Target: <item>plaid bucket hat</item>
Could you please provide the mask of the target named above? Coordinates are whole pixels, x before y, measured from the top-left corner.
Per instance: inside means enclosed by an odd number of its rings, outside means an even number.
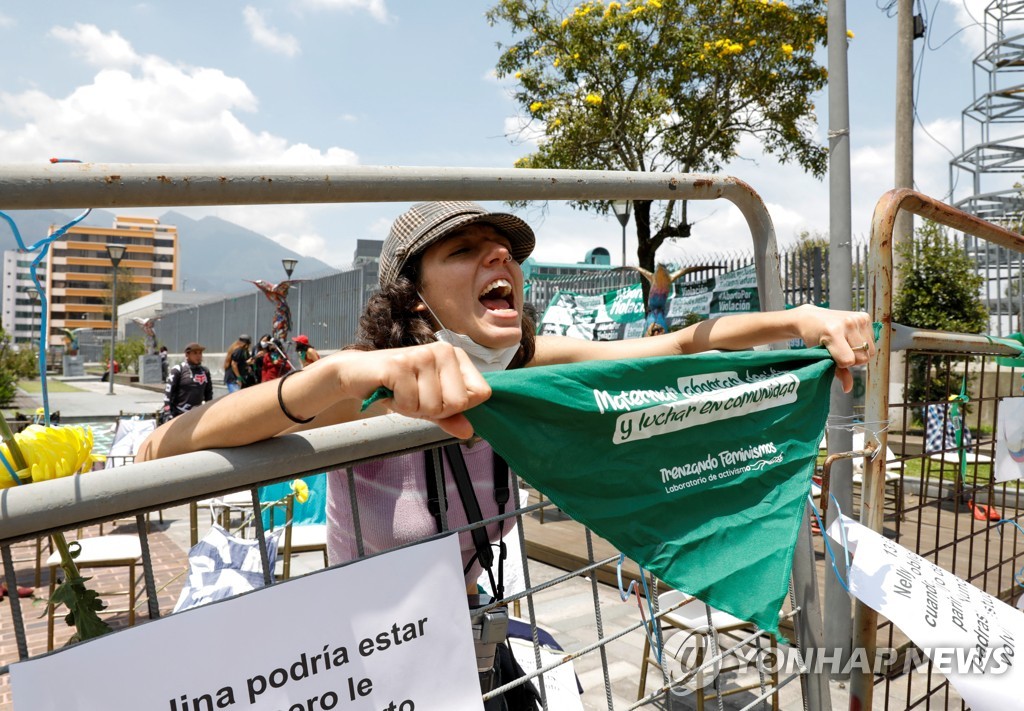
[[[527,223],[512,214],[490,212],[477,203],[466,201],[439,201],[416,204],[396,219],[382,248],[379,271],[379,284],[384,286],[395,281],[410,258],[420,254],[431,245],[455,231],[473,223],[486,223],[493,226],[511,241],[511,256],[520,264],[530,255],[535,245],[534,233]]]

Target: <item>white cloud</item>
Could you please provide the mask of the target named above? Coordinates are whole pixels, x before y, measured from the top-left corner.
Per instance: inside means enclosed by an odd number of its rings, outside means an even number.
[[[373,239],[385,239],[389,235],[392,224],[392,219],[380,217],[370,223],[367,229],[368,233],[368,238]]]
[[[504,134],[512,142],[523,147],[523,153],[531,152],[537,148],[545,136],[546,125],[541,121],[529,120],[521,116],[505,117],[503,124]]]
[[[5,27],[9,27],[14,26],[15,22],[12,18],[1,13],[0,14],[0,28]]]
[[[326,241],[323,237],[315,233],[281,232],[267,235],[276,242],[304,256],[309,256],[325,262]]]
[[[537,244],[532,256],[542,262],[572,264],[583,261],[587,252],[599,246],[608,250],[612,256],[612,263],[617,266],[621,260],[622,228],[614,217],[600,217],[565,208],[553,210],[543,217],[525,212],[518,212],[533,228],[537,236]],[[636,264],[636,248],[635,233],[627,226],[627,260]]]
[[[389,13],[383,0],[298,0],[298,4],[317,9],[352,11],[364,11],[368,13],[375,19],[383,23],[389,21]]]
[[[754,166],[747,162],[732,162],[721,173],[745,179],[764,201],[775,229],[777,243],[782,247],[793,242],[803,230],[827,235],[830,229],[828,178],[818,181],[797,167],[781,165],[770,157],[761,157]],[[872,214],[877,201],[893,186],[895,144],[891,132],[870,135],[871,143],[867,143],[855,133],[851,161],[851,229],[854,240],[864,241],[869,237]],[[669,242],[659,251],[659,260],[670,261],[697,254],[749,250],[752,242],[749,228],[740,211],[724,200],[690,202],[688,220],[694,222],[693,237]],[[918,191],[937,199],[948,201],[950,153],[927,134],[959,153],[959,120],[943,117],[915,129],[915,186]],[[754,154],[744,139],[740,153]]]
[[[237,224],[252,226],[256,225],[261,233],[278,243],[303,255],[330,262],[343,255],[331,255],[331,259],[327,258],[326,240],[318,234],[311,218],[313,213],[306,206],[262,206],[252,207],[238,206],[221,208],[221,217]]]
[[[251,6],[246,6],[243,10],[244,21],[253,41],[259,45],[274,52],[290,57],[294,56],[300,52],[299,41],[292,35],[282,33],[267,24],[264,15],[257,9]]]
[[[141,162],[261,164],[357,164],[357,156],[349,150],[333,147],[323,150],[249,127],[240,116],[257,111],[258,100],[244,81],[214,68],[177,65],[154,55],[140,55],[116,33],[103,33],[93,25],[77,25],[74,30],[59,28],[58,36],[80,50],[91,44],[108,46],[106,53],[93,52],[88,60],[103,66],[90,83],[76,87],[68,96],[52,96],[35,89],[16,94],[0,92],[0,113],[19,119],[20,126],[0,129],[0,137],[8,160],[33,162],[55,155],[95,162]]]
[[[141,60],[128,41],[117,32],[103,33],[97,26],[90,24],[76,23],[73,28],[58,26],[52,28],[49,35],[70,45],[75,55],[83,57],[90,65],[107,68],[130,68]]]
[[[986,20],[985,10],[992,0],[945,0],[946,9],[953,11],[956,27],[963,30],[959,35],[959,42],[970,51],[971,55],[976,55],[984,49],[985,43],[985,35],[982,25]],[[930,41],[933,46],[944,40],[954,30],[940,36],[935,37]],[[937,22],[934,27],[946,27],[946,22]],[[935,28],[930,28],[929,33],[933,32]]]
[[[303,256],[314,258],[334,266],[351,261],[351,254],[338,254],[330,250],[327,240],[320,234],[315,220],[325,212],[338,206],[302,205],[259,205],[255,206],[223,206],[174,208],[178,212],[197,220],[211,215],[255,231]],[[152,215],[153,209],[119,209],[118,214],[134,213]],[[304,268],[300,266],[297,278],[318,271],[310,267]]]
[[[247,123],[258,109],[258,100],[244,81],[215,68],[178,65],[157,56],[139,54],[115,32],[105,33],[90,25],[77,25],[74,29],[59,28],[52,33],[100,68],[92,80],[59,97],[37,89],[16,93],[0,92],[0,144],[4,145],[5,161],[39,163],[53,156],[93,162],[122,163],[320,165],[358,165],[356,153],[337,146],[322,149],[254,128]],[[315,256],[335,265],[340,260],[326,251],[328,232],[314,221],[328,206],[248,206],[231,208],[196,208],[190,215],[215,214],[265,234],[300,253]],[[106,46],[106,51],[93,50],[89,45]]]

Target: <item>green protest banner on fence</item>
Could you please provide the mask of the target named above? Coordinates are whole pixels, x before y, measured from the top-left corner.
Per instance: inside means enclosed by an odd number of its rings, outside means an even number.
[[[599,341],[618,340],[643,336],[646,310],[643,300],[641,285],[636,283],[596,295],[585,295],[570,291],[559,291],[551,299],[539,322],[538,331],[541,335],[553,334]],[[683,327],[694,321],[728,314],[758,312],[760,308],[755,267],[751,265],[704,280],[677,285],[680,293],[669,297],[666,312],[668,327]]]
[[[540,321],[538,332],[543,335],[553,334],[598,341],[617,340],[642,336],[645,311],[640,284],[633,284],[596,295],[584,295],[569,291],[560,291],[553,296]]]
[[[524,369],[485,374],[494,392],[490,400],[466,413],[478,434],[491,443],[519,475],[568,513],[670,585],[765,630],[777,632],[779,612],[788,589],[793,552],[828,411],[830,384],[834,364],[824,349],[753,352],[600,362]]]

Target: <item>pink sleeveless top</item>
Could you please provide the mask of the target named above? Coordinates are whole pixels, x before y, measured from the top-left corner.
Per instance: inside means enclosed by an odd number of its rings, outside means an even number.
[[[354,467],[355,489],[365,553],[372,554],[437,534],[437,525],[427,506],[426,470],[423,452],[416,452]],[[327,476],[327,535],[329,560],[332,565],[355,559],[358,555],[354,530],[350,490],[346,470],[330,471]],[[486,442],[478,441],[472,447],[460,446],[484,519],[496,516],[498,512],[493,493],[493,471],[492,448]],[[445,472],[448,528],[462,527],[468,523],[446,456],[442,456]],[[464,569],[475,553],[470,533],[459,533]],[[475,561],[466,574],[466,581],[475,581],[482,571],[479,563]],[[487,526],[491,542],[496,542],[499,536],[498,523]],[[515,518],[505,520],[502,535],[514,525]],[[506,513],[515,509],[511,496],[505,507]]]

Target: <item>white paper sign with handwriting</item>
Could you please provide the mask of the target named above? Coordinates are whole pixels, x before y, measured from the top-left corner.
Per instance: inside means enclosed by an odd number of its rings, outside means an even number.
[[[844,516],[836,520],[829,529],[829,537],[841,544],[845,541],[853,557],[849,572],[849,588],[855,597],[893,622],[927,655],[936,671],[945,675],[974,711],[1002,711],[1018,707],[1024,683],[1024,667],[1016,654],[1016,646],[1024,637],[1024,614],[1005,603],[909,550]]]

